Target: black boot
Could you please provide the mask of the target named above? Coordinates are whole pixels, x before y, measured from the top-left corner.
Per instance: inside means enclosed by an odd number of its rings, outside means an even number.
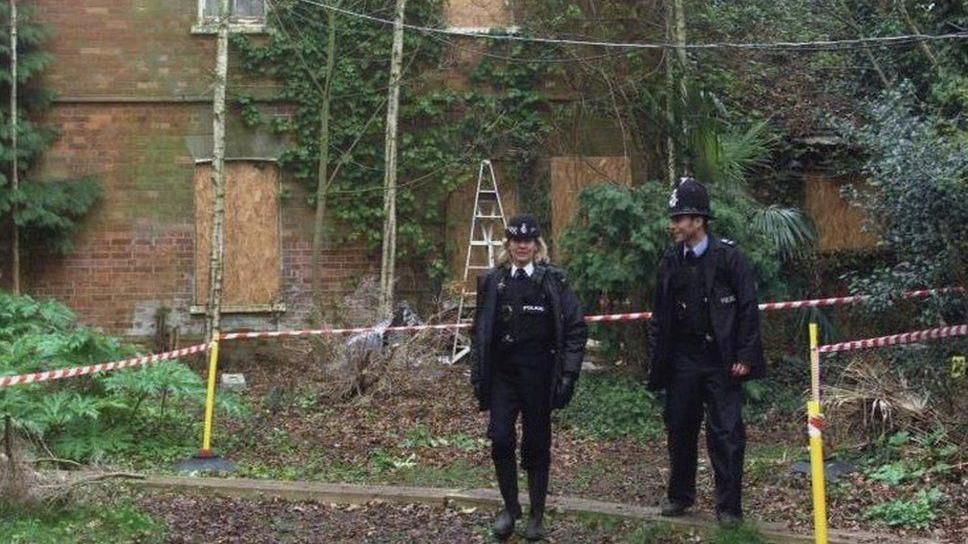
[[[500,491],[504,502],[505,507],[495,520],[493,528],[494,535],[501,540],[510,536],[514,529],[515,522],[522,514],[518,496],[518,488],[516,463],[515,459],[507,460],[494,460],[496,474]]]
[[[543,518],[549,482],[549,467],[542,467],[544,468],[528,469],[528,480],[529,494],[531,505],[528,523],[524,536],[527,541],[538,541],[542,540],[547,536],[547,532],[543,526]]]
[[[506,508],[499,513],[494,522],[492,529],[494,536],[500,540],[506,539],[513,533],[516,520],[521,516],[519,512],[516,516]]]

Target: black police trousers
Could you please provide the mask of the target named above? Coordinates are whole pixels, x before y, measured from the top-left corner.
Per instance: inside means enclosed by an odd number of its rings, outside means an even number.
[[[746,437],[742,416],[743,394],[742,384],[731,378],[722,364],[709,361],[699,365],[679,355],[666,393],[664,418],[668,433],[668,445],[671,467],[668,495],[669,501],[685,506],[691,506],[695,501],[698,440],[701,423],[705,414],[707,450],[714,471],[716,511],[742,517],[741,497],[742,479]]]
[[[515,460],[517,440],[516,423],[520,414],[522,420],[521,465],[525,469],[546,467],[550,465],[551,432],[551,402],[550,398],[552,378],[550,357],[547,365],[518,364],[503,361],[494,374],[491,391],[490,417],[488,435],[492,442],[492,460]]]

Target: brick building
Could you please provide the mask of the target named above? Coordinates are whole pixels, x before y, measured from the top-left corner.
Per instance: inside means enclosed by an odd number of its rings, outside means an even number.
[[[212,152],[211,94],[216,40],[211,18],[218,0],[92,0],[81,2],[34,0],[38,20],[54,32],[45,47],[54,57],[43,84],[59,95],[43,122],[57,129],[61,135],[35,174],[38,179],[95,176],[105,189],[105,199],[85,220],[74,250],[65,257],[31,247],[22,271],[25,291],[36,296],[52,296],[71,306],[84,322],[117,334],[144,336],[154,334],[158,309],[170,308],[169,323],[187,333],[201,331],[206,290],[209,228],[207,182]],[[228,196],[225,326],[265,329],[303,325],[308,311],[312,210],[306,206],[302,188],[279,171],[276,161],[284,145],[270,135],[251,131],[229,117],[227,145]],[[326,247],[323,260],[325,294],[345,294],[354,279],[378,272],[379,257],[359,247]],[[455,27],[478,28],[507,24],[509,17],[504,1],[456,0],[446,9],[449,20]],[[263,33],[268,2],[264,0],[233,0],[233,32]],[[410,295],[425,285],[416,274],[402,274],[398,291]],[[240,79],[230,64],[230,86],[241,85],[256,93],[272,83]],[[293,198],[280,199],[282,190],[293,194]]]
[[[32,0],[40,22],[53,30],[54,36],[45,46],[55,59],[45,74],[45,86],[59,95],[43,123],[58,129],[60,137],[32,178],[96,177],[105,190],[105,200],[86,218],[72,253],[60,257],[31,247],[21,272],[26,293],[57,298],[75,310],[83,322],[119,335],[153,336],[159,310],[168,309],[168,326],[178,326],[184,335],[199,332],[204,322],[210,225],[208,183],[212,152],[212,87],[216,38],[211,17],[218,0],[90,0],[83,2]],[[308,312],[312,211],[306,204],[304,189],[279,170],[276,161],[285,144],[271,135],[246,128],[229,114],[227,140],[228,203],[224,311],[225,328],[275,329],[304,326]],[[553,210],[555,231],[565,223],[581,187],[602,181],[603,171],[627,180],[629,165],[619,151],[598,149],[550,150],[541,170],[551,181],[551,191],[566,195],[553,201],[569,209]],[[323,259],[324,294],[335,297],[347,292],[362,275],[378,274],[379,256],[356,246],[326,246]],[[450,0],[444,11],[450,27],[478,31],[515,26],[512,4],[504,0]],[[233,32],[265,33],[266,0],[234,0]],[[448,232],[449,245],[466,243],[466,222],[474,188],[468,187],[452,196]],[[247,79],[230,61],[229,89],[243,87],[253,95],[271,96],[272,82]],[[407,299],[426,293],[426,280],[419,271],[401,270],[397,293]],[[462,59],[456,59],[457,72],[450,74],[450,84],[460,86]],[[285,116],[285,105],[266,103],[266,109]],[[455,273],[463,264],[463,256],[453,259]],[[514,201],[505,203],[509,212],[517,208]],[[515,200],[513,187],[508,187],[508,199]]]

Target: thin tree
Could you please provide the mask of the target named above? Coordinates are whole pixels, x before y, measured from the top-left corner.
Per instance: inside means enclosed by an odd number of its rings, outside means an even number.
[[[330,126],[332,83],[334,71],[336,51],[336,19],[334,10],[327,10],[327,22],[328,36],[326,53],[327,57],[324,86],[322,90],[322,96],[319,145],[320,151],[317,180],[316,206],[312,250],[313,258],[312,281],[313,292],[320,312],[322,311],[322,250],[324,231],[324,223],[328,193],[331,182],[328,172],[330,137]]]
[[[12,191],[15,195],[19,188],[18,133],[18,53],[18,34],[17,5],[16,0],[10,0],[9,4],[10,14],[10,49],[11,61],[10,120],[12,165],[11,170],[11,185]],[[14,295],[21,294],[19,228],[16,222],[17,203],[14,199],[11,216],[12,290]]]
[[[395,258],[396,246],[396,206],[397,126],[399,102],[399,90],[402,70],[404,18],[406,0],[397,0],[391,58],[389,89],[388,94],[385,158],[384,223],[381,268],[381,314],[388,318],[392,313]]]
[[[673,186],[676,182],[676,142],[673,134],[674,116],[675,84],[674,63],[671,53],[666,49],[663,53],[665,57],[667,91],[665,104],[666,124],[666,171],[668,183]],[[676,9],[673,0],[667,0],[665,17],[667,41],[674,41],[675,35],[675,25],[674,21]]]
[[[219,11],[216,65],[213,105],[213,147],[212,180],[214,192],[213,205],[213,227],[209,268],[209,280],[207,338],[210,342],[220,331],[220,322],[224,257],[225,180],[225,104],[228,58],[229,10],[229,0],[220,0]]]

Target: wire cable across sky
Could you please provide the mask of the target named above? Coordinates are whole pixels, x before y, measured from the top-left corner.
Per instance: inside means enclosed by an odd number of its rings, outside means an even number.
[[[404,23],[405,28],[419,32],[482,39],[566,45],[629,49],[674,49],[703,50],[722,49],[745,50],[835,49],[869,45],[901,45],[925,41],[962,40],[968,39],[968,32],[962,32],[933,35],[925,34],[910,34],[890,36],[796,42],[743,43],[723,42],[701,44],[643,43],[629,42],[611,42],[525,36],[523,35],[473,32],[456,29],[436,28]],[[392,26],[394,21],[341,8],[316,0],[298,0],[301,2],[352,17]]]

